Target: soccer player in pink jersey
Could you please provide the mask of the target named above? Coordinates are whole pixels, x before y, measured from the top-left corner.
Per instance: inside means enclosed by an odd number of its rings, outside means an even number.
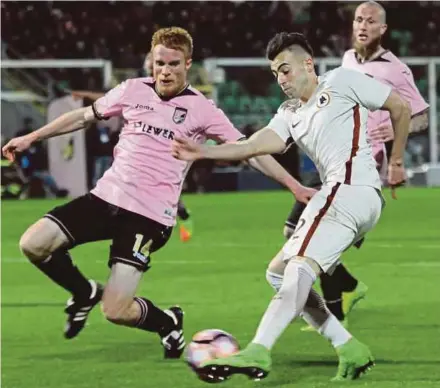
[[[194,228],[193,223],[192,217],[189,211],[186,207],[183,201],[179,199],[177,207],[177,219],[179,226],[179,232],[181,241],[188,242],[192,237]],[[72,91],[72,96],[75,98],[87,98],[93,101],[97,100],[105,95],[106,93],[89,91],[79,90]],[[145,57],[143,68],[144,73],[148,77],[153,77],[153,65],[152,54],[150,51]]]
[[[411,105],[412,115],[410,133],[420,132],[428,127],[428,112],[429,106],[416,87],[412,72],[409,67],[400,60],[390,51],[381,46],[381,40],[388,28],[386,21],[386,11],[378,2],[368,1],[359,5],[355,12],[353,24],[353,33],[352,37],[353,47],[344,54],[341,66],[362,72],[390,86]],[[368,133],[371,139],[375,158],[382,172],[386,171],[387,163],[387,155],[383,144],[394,139],[394,133],[389,112],[383,111],[369,112],[368,123]]]
[[[134,296],[143,274],[150,268],[151,259],[150,254],[164,246],[169,238],[176,219],[177,208],[183,182],[191,163],[175,159],[171,152],[172,140],[177,136],[201,143],[210,138],[222,142],[235,142],[242,137],[220,109],[187,83],[187,73],[191,65],[192,39],[188,32],[180,28],[173,27],[159,30],[152,37],[152,49],[154,64],[154,77],[129,79],[111,90],[92,105],[65,114],[31,134],[13,139],[2,148],[3,154],[11,161],[15,159],[15,153],[25,150],[34,142],[85,128],[90,122],[123,115],[124,125],[114,152],[114,162],[91,192],[53,210],[27,229],[20,240],[20,248],[33,264],[53,281],[72,294],[65,310],[68,316],[64,334],[66,338],[73,338],[82,330],[91,309],[101,301],[103,314],[110,322],[157,333],[160,337],[166,358],[179,358],[185,347],[183,332],[183,311],[177,305],[163,311],[146,298]],[[109,263],[111,274],[105,288],[86,278],[72,262],[68,251],[77,245],[100,240],[111,240]],[[271,157],[263,156],[249,161],[252,165],[288,187],[299,200],[307,202],[316,191],[301,186]]]

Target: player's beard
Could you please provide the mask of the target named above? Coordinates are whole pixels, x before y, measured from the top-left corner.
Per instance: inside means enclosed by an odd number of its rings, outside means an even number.
[[[363,45],[358,42],[357,42],[356,38],[353,33],[352,40],[352,45],[357,54],[366,60],[370,58],[376,53],[378,49],[381,44],[381,38],[380,36],[374,39],[367,45]]]

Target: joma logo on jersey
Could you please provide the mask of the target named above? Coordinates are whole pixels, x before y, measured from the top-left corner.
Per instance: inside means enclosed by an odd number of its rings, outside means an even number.
[[[175,135],[174,132],[168,129],[160,128],[149,125],[142,122],[136,122],[134,125],[135,128],[140,130],[145,133],[151,134],[156,136],[160,136],[164,138],[169,140],[173,140]]]
[[[136,104],[135,109],[141,109],[151,111],[155,110],[153,108],[147,105]]]

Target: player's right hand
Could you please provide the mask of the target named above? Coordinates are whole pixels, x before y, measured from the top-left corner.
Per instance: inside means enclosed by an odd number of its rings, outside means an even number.
[[[391,188],[391,192],[392,196],[393,199],[397,199],[396,192],[396,188],[403,185],[405,183],[406,179],[406,174],[405,169],[402,163],[400,164],[389,164],[388,169],[388,182]]]
[[[26,135],[24,136],[23,136],[11,139],[4,147],[3,145],[2,151],[3,155],[11,162],[15,161],[15,156],[16,152],[22,152],[30,147],[32,143],[32,139]]]
[[[295,190],[293,193],[297,201],[307,204],[310,200],[318,191],[318,190],[300,185]]]
[[[202,151],[203,146],[193,141],[188,139],[181,138],[175,137],[172,143],[172,156],[179,160],[192,161],[198,160],[203,158]]]

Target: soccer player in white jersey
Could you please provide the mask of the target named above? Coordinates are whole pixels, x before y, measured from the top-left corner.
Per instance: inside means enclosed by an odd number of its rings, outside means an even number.
[[[270,264],[271,272],[278,274],[269,279],[277,293],[267,308],[252,342],[242,351],[231,357],[209,361],[202,365],[200,372],[217,381],[222,381],[237,373],[256,379],[264,378],[271,370],[271,349],[290,322],[300,315],[320,333],[332,343],[339,358],[339,366],[335,380],[356,379],[373,364],[373,357],[368,347],[353,337],[329,311],[321,297],[312,287],[321,272],[331,273],[337,263],[342,252],[365,235],[378,222],[383,205],[380,179],[366,132],[368,110],[384,109],[390,112],[395,138],[388,173],[389,184],[393,187],[402,183],[405,178],[403,155],[408,135],[411,112],[408,104],[389,87],[357,71],[339,68],[317,77],[315,72],[312,49],[303,34],[283,32],[276,35],[268,44],[267,55],[273,73],[283,91],[295,101],[294,106],[284,103],[269,124],[246,141],[216,146],[200,145],[186,139],[176,138],[173,143],[173,153],[178,159],[193,160],[202,158],[235,160],[284,151],[289,143],[293,141],[308,154],[318,169],[323,185],[320,191],[310,200],[294,233]]]
[[[428,125],[428,112],[429,106],[421,95],[415,84],[411,69],[388,50],[381,46],[381,38],[387,32],[386,11],[378,2],[369,1],[361,4],[355,10],[352,36],[353,48],[345,52],[342,62],[342,67],[362,72],[389,86],[410,104],[411,112],[410,133],[415,133],[426,129]],[[352,309],[355,304],[365,296],[367,289],[366,285],[352,276],[342,263],[335,268],[334,273],[330,276],[323,273],[320,277],[323,296],[328,307],[338,319],[347,323],[346,315]],[[386,178],[387,162],[387,155],[385,144],[391,145],[394,134],[389,112],[378,110],[368,114],[367,127],[367,133],[371,142],[376,165],[382,178]],[[300,203],[298,207],[306,206]]]
[[[67,339],[77,336],[84,326],[90,310],[102,300],[103,315],[112,323],[157,333],[165,352],[165,358],[179,358],[184,350],[183,311],[178,305],[162,311],[148,299],[135,296],[140,280],[151,264],[151,253],[159,249],[167,243],[176,220],[177,206],[185,176],[191,164],[175,159],[170,152],[174,136],[187,137],[201,143],[212,137],[220,142],[237,141],[243,136],[230,122],[221,110],[199,92],[187,84],[187,74],[190,67],[193,48],[191,34],[180,28],[172,27],[159,30],[152,36],[152,47],[154,66],[154,78],[148,77],[129,79],[111,90],[92,105],[69,112],[28,135],[12,139],[2,149],[4,155],[12,162],[16,153],[25,150],[34,142],[85,128],[90,122],[116,116],[123,116],[124,125],[114,152],[114,162],[91,192],[54,209],[27,229],[19,241],[21,250],[37,268],[72,295],[66,307],[67,321],[64,334]],[[104,290],[96,281],[87,279],[72,262],[68,251],[77,245],[99,240],[111,240],[109,263],[111,274]],[[316,192],[300,185],[272,158],[263,157],[249,162],[288,187],[300,201],[306,201]]]

